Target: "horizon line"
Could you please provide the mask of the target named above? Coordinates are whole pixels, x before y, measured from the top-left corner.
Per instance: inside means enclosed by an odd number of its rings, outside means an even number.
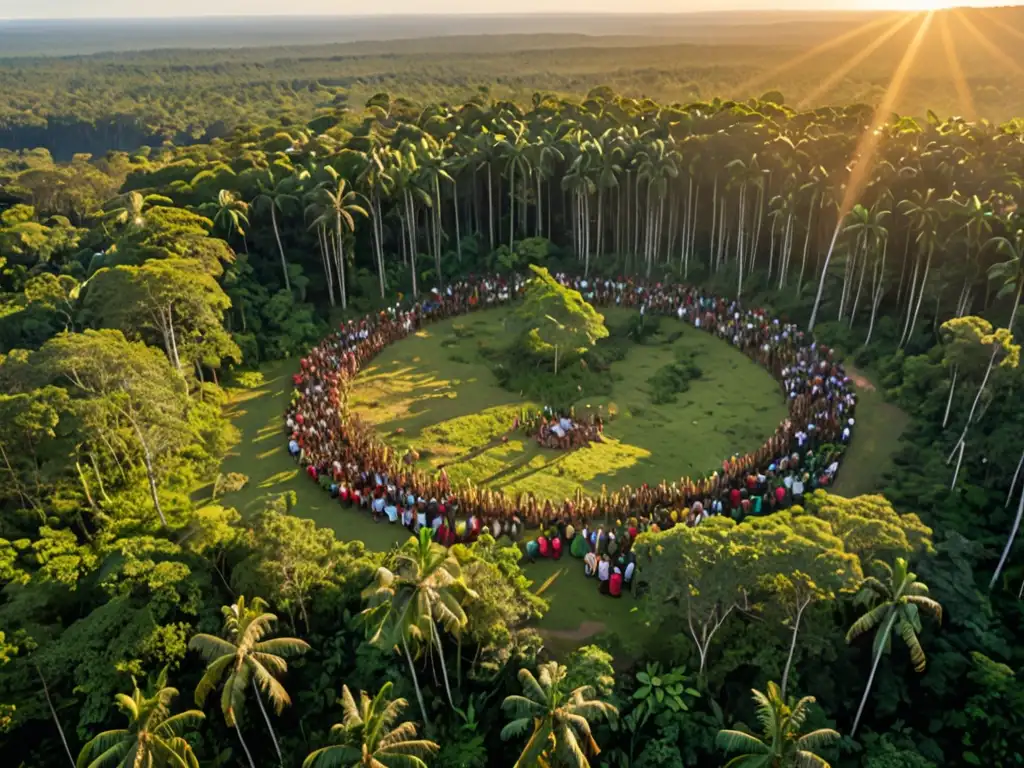
[[[788,14],[814,16],[833,16],[843,14],[918,14],[930,12],[917,7],[901,7],[875,8],[862,6],[830,9],[790,8],[782,7],[758,9],[729,8],[721,10],[665,11],[639,11],[626,13],[614,11],[538,11],[519,13],[495,12],[470,13],[448,12],[425,13],[385,12],[367,13],[305,14],[259,13],[180,15],[32,17],[0,17],[0,23],[109,22],[159,21],[165,20],[195,21],[217,19],[231,20],[252,19],[336,19],[355,18],[359,19],[416,18],[478,18],[482,19],[550,17],[588,17],[663,18],[704,16]],[[985,6],[969,4],[945,7],[934,11],[971,10],[985,8],[991,10],[1024,8],[1024,3]]]

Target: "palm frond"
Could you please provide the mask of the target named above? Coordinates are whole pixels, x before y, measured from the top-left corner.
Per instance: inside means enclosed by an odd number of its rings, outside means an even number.
[[[723,729],[718,732],[715,739],[716,746],[728,752],[735,752],[742,751],[752,754],[771,754],[771,748],[758,738],[750,734],[735,730]]]
[[[284,637],[280,637],[256,643],[253,647],[253,651],[261,653],[272,654],[286,658],[305,653],[312,648],[306,641],[296,638]]]
[[[236,646],[229,642],[221,638],[212,635],[200,633],[193,636],[189,642],[189,649],[198,651],[203,658],[208,661],[212,661],[223,656],[233,656],[237,650]]]
[[[912,625],[905,621],[900,621],[898,630],[902,639],[907,646],[910,652],[912,662],[916,671],[920,673],[924,671],[926,667],[926,656]]]
[[[796,740],[796,745],[798,749],[805,750],[817,750],[828,747],[840,740],[841,736],[837,731],[827,728],[820,728],[805,734]]]
[[[884,603],[872,609],[857,619],[847,632],[846,639],[848,643],[852,641],[861,635],[869,631],[882,622],[894,608],[890,603]]]

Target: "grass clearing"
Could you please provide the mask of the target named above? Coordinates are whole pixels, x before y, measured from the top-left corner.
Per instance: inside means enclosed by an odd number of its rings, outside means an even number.
[[[557,463],[531,441],[499,451],[490,448],[462,462],[472,470],[503,471],[521,487],[530,487],[531,477],[560,489],[578,481],[590,490],[602,475],[614,482],[652,482],[667,477],[714,467],[740,440],[743,421],[729,410],[740,407],[763,418],[763,432],[744,434],[752,446],[772,431],[784,414],[781,395],[769,375],[726,344],[694,330],[675,343],[700,345],[703,374],[675,404],[652,407],[645,389],[647,377],[672,357],[668,345],[638,347],[612,369],[620,416],[606,428],[611,439],[607,452],[590,449],[575,452],[605,461],[604,472],[567,458]],[[428,327],[422,336],[389,347],[359,379],[360,398],[377,401],[370,413],[382,430],[406,428],[405,440],[423,432],[443,449],[460,440],[464,453],[489,445],[478,437],[502,428],[495,414],[523,403],[496,385],[485,364],[449,360],[450,355],[465,353],[468,343],[495,338],[501,327],[501,309]],[[293,491],[297,501],[292,513],[333,529],[340,539],[364,541],[369,549],[385,550],[408,537],[404,528],[374,523],[369,515],[339,505],[303,474],[287,452],[282,420],[290,399],[296,360],[267,364],[258,375],[243,374],[243,385],[230,389],[229,415],[242,437],[222,463],[222,473],[237,472],[250,477],[247,486],[220,499],[246,515],[261,510],[267,498]],[[596,581],[584,577],[580,563],[567,554],[559,561],[541,560],[524,568],[538,590],[551,578],[543,593],[553,608],[538,624],[552,652],[565,653],[601,634],[613,638],[625,651],[642,643],[646,634],[630,592],[615,600],[598,594]],[[836,491],[848,496],[876,490],[889,465],[907,417],[876,392],[861,387],[857,431],[837,482]],[[456,332],[444,326],[472,321],[475,334],[444,345]],[[532,476],[525,473],[524,459],[542,465]],[[696,431],[702,422],[716,426]],[[498,476],[489,482],[505,488]],[[658,422],[677,413],[672,423]]]
[[[589,396],[582,391],[575,407],[579,414],[592,407],[616,414],[606,425],[604,442],[568,453],[544,449],[521,433],[510,434],[507,442],[502,442],[520,408],[545,406],[499,387],[484,356],[485,348],[502,345],[507,308],[438,322],[384,350],[357,378],[351,394],[350,405],[398,450],[416,449],[423,469],[445,468],[454,483],[469,481],[513,493],[531,492],[558,500],[572,496],[578,488],[596,495],[604,484],[610,489],[701,475],[718,467],[723,457],[756,449],[786,415],[785,403],[777,384],[767,372],[720,340],[669,317],[662,321],[662,332],[649,344],[632,346],[624,360],[613,363],[609,374],[613,380],[611,396]],[[652,404],[650,379],[680,352],[693,357],[705,373],[672,403]],[[611,308],[605,311],[609,324],[624,323],[634,312]],[[681,332],[671,343],[667,335]]]

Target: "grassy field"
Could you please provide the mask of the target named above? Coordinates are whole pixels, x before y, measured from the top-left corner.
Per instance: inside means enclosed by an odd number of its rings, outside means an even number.
[[[341,506],[306,477],[287,453],[282,421],[291,393],[291,375],[297,366],[294,360],[272,363],[262,369],[263,381],[258,387],[232,389],[229,415],[242,437],[224,462],[221,471],[243,473],[251,479],[242,490],[224,495],[220,502],[237,507],[243,515],[252,514],[262,509],[267,499],[283,493],[294,492],[297,498],[294,514],[313,520],[319,525],[332,528],[340,539],[363,540],[370,549],[385,550],[408,537],[404,528],[374,523],[368,514]],[[560,562],[540,561],[525,568],[537,588],[556,571],[563,571],[544,594],[556,606],[538,624],[546,632],[549,646],[558,652],[575,647],[588,637],[603,633],[622,638],[638,636],[638,619],[630,615],[635,603],[629,595],[617,601],[598,595],[596,581],[585,579],[578,561],[566,556]]]
[[[421,454],[420,466],[436,469],[443,465],[454,483],[470,481],[514,493],[530,492],[557,500],[571,496],[580,486],[588,493],[599,493],[603,484],[610,489],[703,474],[718,467],[723,457],[756,448],[787,414],[781,392],[769,374],[725,343],[671,318],[662,322],[662,332],[683,331],[675,342],[656,336],[650,344],[632,346],[624,360],[612,364],[612,396],[593,397],[583,392],[575,406],[579,414],[595,408],[616,415],[606,423],[605,441],[573,452],[546,450],[520,432],[510,434],[507,444],[499,439],[509,431],[517,412],[525,406],[537,408],[545,404],[523,399],[499,386],[480,350],[501,342],[507,310],[496,310],[430,325],[416,335],[390,346],[358,376],[351,397],[352,406],[402,452],[411,446]],[[704,372],[674,404],[652,405],[647,381],[680,350],[693,357]],[[614,308],[606,313],[609,325],[625,322],[630,312]]]
[[[694,470],[677,468],[674,462],[715,463],[741,439],[756,441],[774,428],[782,413],[781,397],[768,374],[723,343],[694,330],[676,342],[702,345],[704,376],[674,405],[644,411],[646,377],[671,355],[667,345],[636,348],[613,372],[622,415],[607,428],[611,437],[637,454],[636,462],[613,468],[607,478],[652,478]],[[282,420],[290,398],[295,361],[282,361],[263,367],[259,386],[232,389],[229,414],[242,437],[224,462],[221,471],[243,473],[251,479],[246,487],[221,499],[247,515],[262,509],[266,498],[291,491],[298,497],[294,513],[333,529],[341,539],[364,541],[369,548],[381,551],[406,538],[404,529],[373,523],[368,515],[338,505],[300,471],[286,451]],[[439,421],[465,418],[478,409],[520,405],[518,399],[496,386],[489,371],[478,362],[460,363],[449,359],[470,344],[441,347],[456,323],[431,325],[425,338],[410,339],[390,347],[365,374],[360,386],[364,396],[370,386],[379,392],[382,429],[404,422],[408,433],[427,431]],[[554,607],[539,624],[551,649],[565,651],[600,633],[632,646],[641,641],[646,631],[634,611],[637,605],[630,594],[617,601],[598,595],[595,581],[585,579],[578,562],[566,556],[559,562],[541,560],[525,567],[537,587],[557,571],[562,573],[544,593]],[[856,435],[835,489],[846,496],[876,490],[907,417],[882,399],[881,393],[863,387]],[[764,419],[764,432],[739,435],[738,422],[727,417],[745,403],[755,403],[765,410],[747,413]],[[500,330],[501,311],[474,316],[471,321],[487,339]],[[534,477],[545,476],[558,488],[571,481],[557,474],[556,464],[527,477],[518,469],[517,481],[528,485]],[[391,397],[383,396],[385,368],[392,375]],[[524,446],[518,450],[535,460],[541,450]],[[582,484],[600,482],[592,470]],[[698,407],[697,398],[716,405]],[[607,455],[622,456],[623,447]],[[412,402],[412,392],[420,394],[418,402]],[[592,458],[604,454],[594,448]]]

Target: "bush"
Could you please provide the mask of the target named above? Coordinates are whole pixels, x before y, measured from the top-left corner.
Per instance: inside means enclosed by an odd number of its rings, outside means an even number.
[[[690,382],[701,377],[702,371],[694,361],[683,353],[677,353],[677,360],[659,369],[650,380],[651,388],[650,396],[652,404],[658,405],[676,402],[678,394],[685,392],[690,388]]]

